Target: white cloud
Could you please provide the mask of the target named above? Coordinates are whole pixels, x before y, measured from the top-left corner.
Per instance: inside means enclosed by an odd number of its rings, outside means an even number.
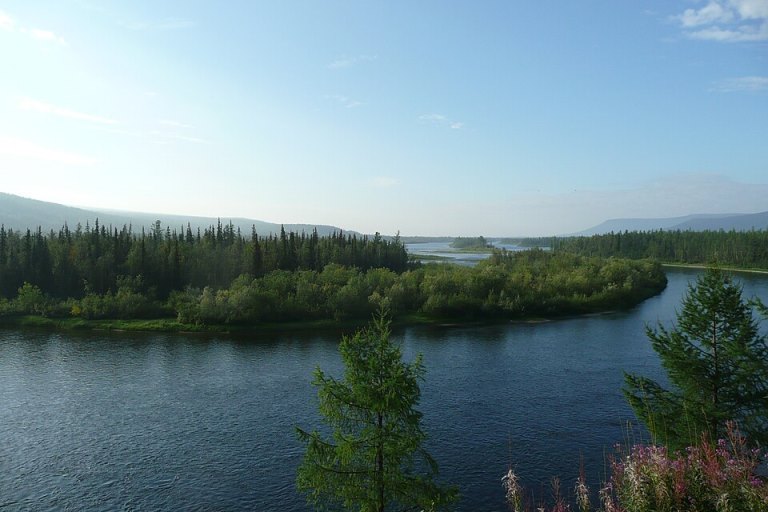
[[[348,97],[343,95],[326,95],[324,99],[332,100],[346,108],[355,108],[364,104],[357,100]]]
[[[2,11],[0,11],[0,29],[11,31],[14,30],[15,23],[13,19],[9,15]]]
[[[706,6],[700,9],[686,9],[682,14],[677,17],[681,23],[683,27],[694,27],[719,22],[727,23],[732,21],[734,17],[734,12],[715,1],[710,1]]]
[[[66,41],[55,33],[49,30],[45,30],[36,28],[29,28],[22,26],[18,26],[18,31],[21,33],[26,34],[36,39],[46,42],[52,42],[64,45],[66,45]],[[17,27],[16,21],[4,11],[0,11],[0,29],[8,31],[15,31]]]
[[[91,165],[98,162],[96,158],[71,152],[48,148],[28,140],[14,137],[6,137],[0,136],[0,154],[9,156],[48,161],[53,162],[70,165]]]
[[[354,57],[343,56],[336,59],[326,66],[330,69],[338,69],[345,68],[353,66],[364,63],[371,62],[377,60],[378,56],[374,55],[359,55]]]
[[[47,42],[54,42],[59,44],[66,45],[66,41],[61,37],[56,35],[54,32],[46,30],[38,29],[32,29],[28,31],[31,36],[39,40]]]
[[[692,32],[688,34],[692,39],[708,40],[722,42],[750,42],[768,40],[768,22],[764,22],[759,26],[744,25],[731,29],[722,29],[718,27],[712,27]]]
[[[167,31],[184,29],[196,27],[197,26],[197,22],[188,19],[174,18],[169,18],[159,21],[141,21],[121,22],[120,24],[127,29],[135,31]]]
[[[736,9],[742,18],[747,19],[764,19],[768,18],[768,1],[762,0],[730,0],[730,4]]]
[[[756,76],[747,76],[745,77],[733,78],[720,81],[713,85],[712,91],[719,92],[759,91],[768,90],[768,77]]]
[[[421,121],[428,122],[437,125],[447,126],[451,129],[460,129],[464,126],[463,122],[452,120],[441,114],[433,113],[428,114],[422,114],[417,118]]]
[[[18,103],[18,107],[23,110],[28,110],[51,115],[102,124],[109,124],[107,125],[117,124],[117,121],[102,117],[88,114],[60,107],[54,105],[29,98],[21,98]]]
[[[699,9],[686,9],[682,14],[672,17],[678,21],[688,37],[695,39],[722,42],[751,42],[768,40],[768,0],[710,0],[705,6]]]

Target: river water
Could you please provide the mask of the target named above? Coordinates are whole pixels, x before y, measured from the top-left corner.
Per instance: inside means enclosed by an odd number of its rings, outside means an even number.
[[[295,425],[311,429],[319,425],[311,371],[318,365],[335,376],[342,372],[336,344],[340,333],[302,333],[238,338],[219,336],[110,333],[81,334],[23,330],[0,330],[0,510],[211,510],[308,511],[293,482],[303,449],[294,436]],[[528,488],[545,495],[550,477],[558,474],[569,493],[582,456],[591,481],[598,481],[604,473],[604,457],[615,443],[643,438],[642,432],[628,433],[627,423],[634,419],[620,392],[623,370],[663,379],[658,360],[644,334],[644,325],[671,321],[687,284],[697,271],[669,270],[669,288],[631,311],[541,323],[452,328],[414,327],[395,332],[393,338],[402,343],[406,360],[421,352],[428,371],[422,389],[423,424],[430,437],[427,447],[439,463],[441,480],[458,485],[463,498],[458,509],[466,511],[505,510],[500,478],[512,463]],[[746,294],[768,299],[768,277],[739,273]]]

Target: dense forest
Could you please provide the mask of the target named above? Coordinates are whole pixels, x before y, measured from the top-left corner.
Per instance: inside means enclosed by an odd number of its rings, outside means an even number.
[[[103,294],[129,282],[138,291],[165,300],[172,291],[192,287],[226,287],[241,273],[259,277],[276,270],[322,270],[329,262],[365,270],[372,268],[386,268],[396,272],[404,271],[409,261],[404,246],[396,239],[388,242],[377,234],[373,237],[360,237],[338,233],[322,238],[314,230],[311,234],[280,231],[280,235],[261,237],[254,231],[246,237],[231,224],[221,224],[193,232],[189,226],[179,231],[163,228],[158,220],[148,232],[142,228],[140,233],[134,233],[131,227],[105,227],[96,220],[93,226],[71,230],[66,225],[57,232],[43,233],[40,229],[23,233],[0,227],[0,297],[12,298],[23,283],[29,283],[54,298],[81,298],[90,293]]]
[[[499,252],[473,268],[439,264],[409,264],[407,251],[398,239],[386,240],[378,235],[367,237],[287,233],[261,238],[254,232],[247,238],[230,226],[218,225],[194,234],[189,228],[182,234],[156,224],[149,232],[134,233],[127,226],[119,230],[95,225],[70,231],[66,226],[57,233],[0,231],[0,315],[28,314],[89,319],[174,318],[187,325],[230,324],[248,325],[266,322],[321,320],[364,320],[385,300],[394,315],[421,315],[432,318],[519,318],[582,313],[632,305],[660,291],[667,283],[660,266],[652,262],[594,258],[536,250],[514,253]]]
[[[557,252],[568,252],[588,256],[629,258],[633,259],[650,258],[669,263],[702,264],[716,263],[722,265],[743,268],[768,268],[768,231],[658,231],[612,233],[587,237],[551,238],[551,248]]]

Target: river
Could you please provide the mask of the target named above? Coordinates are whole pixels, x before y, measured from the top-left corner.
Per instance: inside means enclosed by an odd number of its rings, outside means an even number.
[[[342,369],[336,349],[339,333],[301,333],[239,338],[221,336],[0,330],[0,510],[209,510],[308,511],[293,482],[303,449],[294,436],[295,425],[311,429],[319,424],[311,372],[317,365],[337,376]],[[539,494],[555,474],[562,478],[564,491],[569,492],[583,456],[591,481],[598,481],[604,471],[604,457],[616,442],[643,438],[642,432],[628,433],[627,423],[634,419],[620,392],[623,370],[661,378],[659,362],[644,334],[644,325],[670,321],[689,281],[698,271],[672,269],[667,290],[630,311],[541,323],[452,328],[412,327],[393,333],[408,360],[422,352],[427,370],[420,407],[430,439],[426,446],[440,464],[441,480],[458,484],[462,497],[460,511],[504,511],[501,477],[512,463],[525,483]],[[768,299],[768,277],[739,273],[746,294]]]

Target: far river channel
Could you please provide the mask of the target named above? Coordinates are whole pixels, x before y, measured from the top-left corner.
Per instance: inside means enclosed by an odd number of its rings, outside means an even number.
[[[337,376],[342,370],[337,348],[340,333],[292,333],[249,337],[116,333],[60,333],[30,330],[0,330],[0,510],[59,511],[145,510],[308,511],[304,498],[295,491],[295,472],[304,451],[294,434],[296,425],[311,429],[320,424],[311,374],[316,365]],[[668,269],[669,288],[630,311],[541,323],[443,328],[413,327],[394,332],[407,360],[422,352],[428,373],[422,387],[423,426],[430,436],[427,448],[439,462],[441,480],[458,485],[462,496],[458,509],[464,511],[505,511],[501,478],[511,463],[529,488],[547,496],[550,477],[560,475],[563,490],[570,494],[582,456],[592,483],[600,481],[605,471],[604,459],[616,443],[639,440],[644,434],[627,432],[633,417],[621,394],[623,370],[661,379],[660,365],[644,333],[645,324],[670,323],[687,284],[699,271]],[[768,276],[740,273],[746,296],[757,295],[768,301]]]

